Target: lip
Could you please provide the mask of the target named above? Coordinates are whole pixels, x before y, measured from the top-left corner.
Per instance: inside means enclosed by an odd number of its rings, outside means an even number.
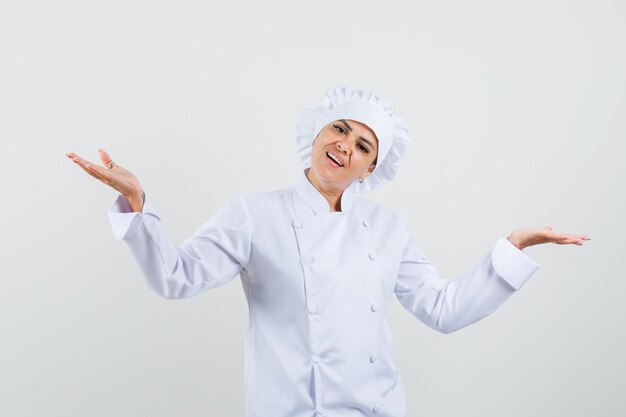
[[[345,162],[343,158],[335,152],[330,151],[332,150],[327,150],[324,155],[329,163],[329,164],[337,168],[341,168],[345,167]],[[341,165],[342,166],[338,166],[327,154],[329,154],[330,152],[334,156],[340,161]]]

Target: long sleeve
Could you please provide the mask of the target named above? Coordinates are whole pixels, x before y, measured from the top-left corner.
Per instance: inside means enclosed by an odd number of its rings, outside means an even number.
[[[179,246],[172,245],[162,227],[159,215],[147,197],[142,212],[132,212],[129,203],[123,195],[119,195],[108,210],[109,218],[115,239],[126,242],[149,287],[158,294],[167,299],[189,298],[209,289],[224,285],[240,273],[249,260],[252,230],[250,218],[244,199],[239,195],[235,196]]]
[[[435,269],[418,248],[407,229],[405,233],[404,251],[394,292],[402,305],[418,319],[439,332],[450,333],[471,324],[492,313],[526,282],[539,266],[529,257],[506,239],[500,238],[491,252],[464,273],[452,280],[440,279]]]

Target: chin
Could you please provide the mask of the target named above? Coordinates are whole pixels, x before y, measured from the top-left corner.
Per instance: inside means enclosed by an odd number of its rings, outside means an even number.
[[[311,170],[317,179],[324,188],[331,190],[340,190],[342,191],[349,187],[353,181],[341,176],[341,172],[333,169],[326,169],[326,167],[311,166]]]
[[[331,175],[324,175],[323,173],[319,173],[318,179],[327,189],[340,190],[344,190],[350,186],[351,182],[349,180],[337,178],[337,176]]]

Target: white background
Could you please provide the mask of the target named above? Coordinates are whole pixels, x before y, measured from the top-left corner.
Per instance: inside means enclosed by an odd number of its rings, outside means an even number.
[[[622,416],[626,414],[625,274],[624,269],[626,151],[626,4],[621,1],[398,1],[232,2],[107,0],[103,1],[4,1],[0,6],[0,136],[2,147],[2,275],[0,286],[0,416],[230,417],[243,415],[243,338],[248,312],[239,279],[189,300],[164,300],[148,289],[125,244],[113,239],[106,212],[117,193],[89,176],[64,156],[69,150],[96,162],[99,147],[136,174],[158,210],[171,240],[178,245],[235,193],[276,189],[293,185],[300,165],[295,152],[295,122],[301,108],[320,104],[325,90],[342,83],[370,91],[390,101],[411,128],[414,142],[394,182],[367,196],[400,212],[410,224],[416,240],[444,277],[452,278],[490,251],[497,238],[519,227],[553,225],[556,231],[588,233],[593,239],[583,247],[546,245],[525,250],[542,265],[532,279],[493,315],[451,335],[440,335],[423,325],[394,300],[387,314],[394,332],[401,374],[407,387],[408,416]]]

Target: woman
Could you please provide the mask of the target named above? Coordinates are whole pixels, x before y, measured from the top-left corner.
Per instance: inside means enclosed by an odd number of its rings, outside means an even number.
[[[582,244],[589,236],[553,233],[552,228],[515,230],[507,239],[499,239],[491,252],[456,280],[442,280],[414,242],[404,221],[388,208],[353,195],[373,188],[392,179],[410,142],[407,127],[386,102],[366,92],[339,87],[328,92],[322,106],[304,110],[297,124],[298,151],[306,166],[294,187],[272,192],[237,195],[177,248],[171,244],[162,230],[157,213],[131,172],[115,164],[102,149],[99,156],[106,168],[88,162],[70,152],[69,157],[91,175],[121,192],[108,212],[116,238],[127,242],[150,288],[165,298],[187,298],[224,284],[240,274],[250,313],[246,337],[246,408],[248,417],[376,416],[400,417],[405,415],[405,394],[402,380],[398,373],[391,332],[384,315],[393,293],[407,310],[433,329],[449,334],[490,314],[522,285],[539,266],[520,249],[541,243]]]

